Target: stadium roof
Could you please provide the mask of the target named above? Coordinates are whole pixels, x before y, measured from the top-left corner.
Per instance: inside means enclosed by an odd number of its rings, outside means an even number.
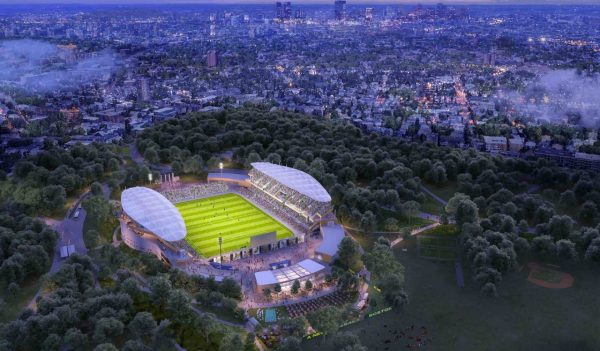
[[[323,235],[323,240],[319,247],[316,250],[317,253],[321,253],[333,257],[338,252],[338,247],[342,240],[346,236],[344,230],[342,226],[337,224],[330,224],[321,227],[321,231]]]
[[[265,162],[256,162],[251,164],[255,169],[275,179],[284,185],[318,202],[330,202],[331,198],[328,193],[318,181],[308,174],[296,169]]]
[[[178,241],[184,239],[186,235],[186,229],[183,219],[181,215],[174,205],[161,194],[151,189],[143,187],[135,187],[124,190],[121,196],[121,202],[123,210],[127,215],[141,226],[153,233],[165,241]]]
[[[261,286],[274,284],[278,283],[281,284],[304,278],[311,275],[319,272],[325,269],[325,266],[311,259],[305,259],[297,264],[279,269],[266,271],[255,272],[255,277],[257,285]]]

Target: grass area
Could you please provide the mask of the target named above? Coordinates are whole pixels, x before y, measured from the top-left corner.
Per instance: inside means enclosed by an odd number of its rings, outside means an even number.
[[[0,289],[0,298],[4,300],[5,304],[0,312],[0,323],[8,322],[14,320],[22,311],[33,298],[42,285],[42,280],[38,277],[33,279],[29,279],[22,283],[19,292],[14,296],[9,293],[7,289]],[[50,262],[52,262],[52,257],[50,257]]]
[[[426,197],[426,201],[422,204],[421,205],[421,210],[424,212],[436,215],[440,215],[444,206],[433,198],[429,194],[425,193]]]
[[[459,233],[456,225],[440,225],[424,232],[417,236],[417,246],[420,257],[447,260],[453,260],[457,258],[457,244],[456,239]]]
[[[452,224],[447,224],[449,225],[440,225],[436,227],[430,229],[419,234],[419,236],[427,236],[450,237],[456,237],[460,234],[459,233],[457,226]]]
[[[543,281],[556,284],[561,282],[563,278],[563,276],[559,273],[555,271],[541,268],[538,268],[531,273],[531,277],[534,279]]]
[[[426,326],[432,341],[423,349],[429,351],[450,350],[477,351],[481,350],[510,351],[524,351],[535,350],[556,351],[569,349],[581,351],[597,350],[600,343],[600,318],[600,306],[597,302],[597,293],[600,289],[599,269],[578,268],[568,270],[576,278],[573,287],[568,289],[545,289],[527,281],[529,269],[507,273],[498,289],[498,298],[487,298],[481,295],[478,284],[473,281],[467,268],[465,272],[465,287],[461,289],[456,286],[454,263],[427,260],[417,257],[413,239],[407,253],[395,249],[396,258],[405,266],[405,287],[410,299],[409,305],[401,310],[397,310],[374,317],[342,329],[360,337],[361,341],[369,350],[404,349],[409,340],[402,338],[390,345],[384,342],[395,337],[394,331],[407,328],[413,325],[417,328]],[[318,339],[305,342],[304,348],[331,351],[337,350],[329,341],[320,345]]]
[[[251,237],[276,231],[277,240],[293,237],[292,231],[237,194],[225,194],[212,197],[180,203],[176,205],[184,220],[187,232],[186,240],[198,253],[207,258],[218,255],[219,251],[218,236],[223,237],[222,249],[223,253],[239,250],[250,247]]]

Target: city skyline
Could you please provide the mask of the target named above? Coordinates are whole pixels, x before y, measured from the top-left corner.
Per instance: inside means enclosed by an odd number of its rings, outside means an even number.
[[[59,4],[94,5],[100,4],[115,5],[169,4],[228,5],[263,5],[274,4],[276,1],[266,0],[221,0],[217,2],[210,0],[129,0],[125,1],[113,0],[95,0],[91,1],[73,0],[27,0],[23,1],[9,0],[0,0],[0,5]],[[526,5],[600,5],[600,0],[527,0],[523,1],[515,0],[448,0],[444,1],[434,0],[424,0],[420,1],[408,0],[364,0],[360,1],[348,1],[348,5],[414,5],[419,4],[430,5],[441,3],[452,5],[509,5],[513,6]],[[296,5],[324,5],[333,4],[335,1],[325,0],[300,0],[291,2]]]

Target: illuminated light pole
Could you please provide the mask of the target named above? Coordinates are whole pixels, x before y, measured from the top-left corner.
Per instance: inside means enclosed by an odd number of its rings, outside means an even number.
[[[221,162],[220,161],[219,166],[221,175],[221,179],[223,176],[223,163]]]
[[[219,264],[220,269],[222,269],[222,238],[220,235],[218,239],[220,251],[220,258],[219,262],[220,266]]]
[[[148,179],[151,184],[153,179],[152,173],[148,173]]]

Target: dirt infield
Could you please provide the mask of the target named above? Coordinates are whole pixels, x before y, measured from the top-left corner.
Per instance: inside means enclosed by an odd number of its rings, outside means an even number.
[[[528,266],[531,270],[528,276],[528,280],[532,283],[539,286],[546,288],[553,289],[564,289],[572,287],[574,281],[574,277],[570,274],[547,268],[540,264],[536,263],[529,263]]]

